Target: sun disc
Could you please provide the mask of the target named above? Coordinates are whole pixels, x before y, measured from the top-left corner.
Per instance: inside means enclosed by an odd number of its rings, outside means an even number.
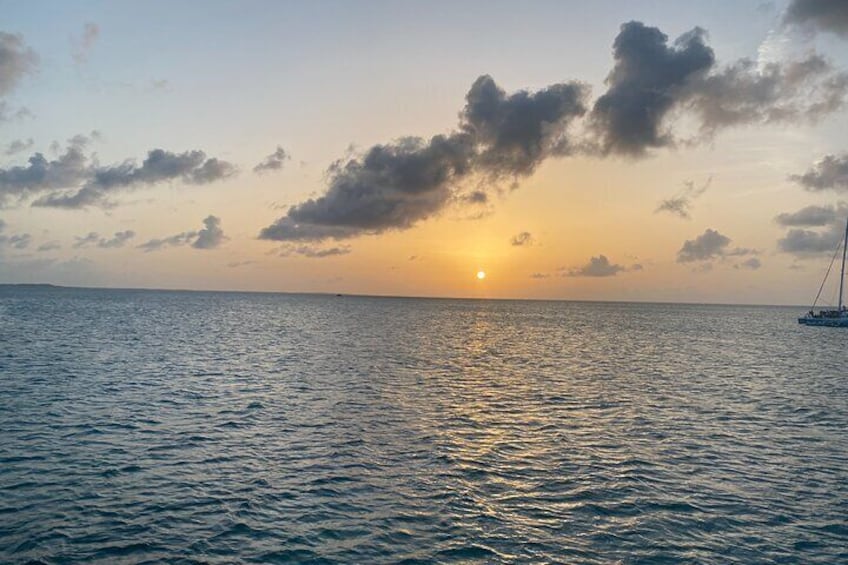
[[[480,280],[482,280],[486,278],[486,273],[483,271],[481,270],[477,272],[476,277]]]

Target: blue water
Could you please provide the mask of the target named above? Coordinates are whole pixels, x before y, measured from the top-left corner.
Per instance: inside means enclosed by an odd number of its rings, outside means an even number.
[[[356,563],[847,563],[848,547],[848,330],[798,326],[794,308],[545,302],[436,300],[258,294],[11,288],[0,288],[0,562]]]

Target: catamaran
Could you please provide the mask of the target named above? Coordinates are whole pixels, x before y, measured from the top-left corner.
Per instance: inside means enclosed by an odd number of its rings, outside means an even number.
[[[817,313],[814,309],[824,287],[825,282],[833,264],[832,260],[812,307],[808,313],[798,319],[799,324],[813,326],[848,327],[848,311],[843,302],[843,293],[845,273],[846,251],[848,251],[848,223],[846,223],[846,229],[844,238],[841,245],[842,255],[838,300],[838,304],[836,309],[820,309]]]

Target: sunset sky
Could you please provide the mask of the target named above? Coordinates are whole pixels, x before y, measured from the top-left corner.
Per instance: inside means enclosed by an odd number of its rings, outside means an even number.
[[[807,304],[813,299],[848,218],[848,3],[836,0],[496,2],[451,2],[219,2],[1,2],[0,69],[0,283],[33,282],[88,286],[350,293],[394,295],[788,304]]]

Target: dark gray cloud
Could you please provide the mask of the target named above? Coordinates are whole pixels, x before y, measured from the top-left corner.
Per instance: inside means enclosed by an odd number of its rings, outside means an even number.
[[[189,244],[197,238],[197,231],[190,231],[159,239],[152,239],[144,243],[136,246],[146,252],[158,251],[167,247],[176,246],[183,246]]]
[[[33,206],[77,209],[89,206],[108,206],[112,203],[109,197],[116,193],[165,182],[178,181],[191,185],[202,185],[234,175],[237,169],[230,163],[214,158],[207,158],[204,152],[199,150],[175,153],[159,149],[151,150],[140,166],[130,159],[118,165],[102,167],[91,161],[84,152],[89,143],[100,135],[93,131],[91,136],[76,136],[69,141],[65,153],[53,160],[49,160],[40,153],[34,153],[26,166],[16,166],[0,170],[0,203],[7,203],[16,199],[20,201],[42,194],[32,202]]]
[[[697,187],[694,182],[690,180],[684,181],[684,189],[676,195],[668,199],[662,200],[655,210],[655,213],[666,212],[676,215],[684,219],[691,219],[690,210],[693,201],[703,194],[709,187],[713,177],[709,177],[705,183]]]
[[[163,238],[152,239],[144,243],[136,246],[146,252],[150,252],[160,250],[169,247],[175,247],[189,245],[196,249],[200,249],[204,250],[216,248],[227,239],[221,227],[221,220],[217,217],[210,215],[203,220],[204,228],[196,231],[188,231]]]
[[[474,82],[466,96],[466,105],[461,115],[461,126],[480,146],[480,151],[476,158],[477,164],[481,170],[491,174],[527,175],[533,172],[539,163],[551,154],[568,154],[572,149],[567,133],[568,124],[586,112],[585,101],[588,91],[586,86],[575,82],[556,84],[532,93],[522,90],[509,95],[495,83],[491,76],[483,75]]]
[[[286,160],[290,158],[289,156],[282,147],[278,146],[275,151],[275,152],[269,155],[261,162],[254,167],[252,171],[258,173],[281,170]]]
[[[780,123],[796,123],[803,120],[815,121],[843,107],[848,90],[848,75],[834,69],[830,63],[820,56],[813,54],[802,60],[767,64],[761,67],[754,61],[743,59],[718,72],[708,75],[702,75],[691,81],[680,95],[686,99],[687,108],[699,118],[701,135],[707,138],[711,137],[720,129],[738,125]]]
[[[489,200],[489,195],[484,191],[480,190],[476,190],[462,196],[462,200],[470,204],[486,204]]]
[[[848,3],[843,0],[792,0],[784,16],[784,22],[791,25],[799,25],[811,27],[812,29],[834,33],[843,37],[848,37]]]
[[[533,245],[534,239],[530,232],[524,231],[516,235],[511,238],[510,242],[512,246],[528,246]]]
[[[24,76],[34,70],[38,60],[34,51],[25,45],[22,37],[18,35],[0,32],[0,96],[4,96],[13,90]]]
[[[596,257],[591,257],[588,263],[578,268],[568,269],[563,276],[574,277],[604,277],[615,276],[616,274],[628,270],[624,266],[617,264],[612,264],[606,256],[602,254]]]
[[[495,178],[530,174],[541,161],[549,155],[567,153],[571,148],[565,134],[569,123],[586,111],[583,102],[587,89],[578,83],[558,84],[534,93],[522,91],[509,95],[495,84],[491,77],[484,75],[475,80],[466,98],[466,105],[460,115],[459,131],[425,140],[420,138],[403,138],[393,143],[373,146],[360,157],[335,162],[328,171],[329,183],[325,195],[292,206],[285,215],[260,232],[260,239],[287,241],[318,241],[326,239],[342,239],[394,229],[405,229],[439,212],[451,202],[484,203],[488,200],[485,192],[479,190],[464,196],[457,193],[457,184],[475,172]]]
[[[777,242],[780,251],[792,254],[800,258],[816,255],[833,253],[843,236],[843,229],[835,224],[822,231],[815,231],[797,228],[789,230],[785,236]]]
[[[705,44],[706,31],[696,28],[680,36],[669,46],[667,36],[658,29],[636,21],[622,24],[621,31],[613,43],[615,66],[607,78],[608,91],[596,100],[591,116],[594,127],[600,138],[600,150],[606,154],[614,153],[640,157],[648,148],[668,146],[674,142],[671,134],[662,131],[663,119],[676,103],[682,100],[683,87],[694,78],[704,75],[715,63],[713,50]]]
[[[798,183],[807,190],[816,191],[831,189],[832,190],[848,190],[848,153],[840,155],[827,155],[802,175],[791,175],[790,179]]]
[[[673,111],[692,118],[699,133],[690,142],[712,138],[719,129],[740,125],[815,121],[843,107],[848,95],[848,74],[839,71],[820,55],[812,54],[801,60],[760,65],[749,59],[741,59],[722,69],[716,69],[713,52],[706,44],[706,31],[696,28],[682,35],[669,46],[667,36],[658,29],[638,22],[630,22],[623,25],[614,45],[615,65],[607,80],[609,88],[595,103],[591,116],[592,127],[599,138],[597,149],[602,153],[642,156],[648,149],[674,145],[678,140],[667,119]]]
[[[34,145],[34,141],[31,137],[25,140],[21,139],[14,140],[8,144],[3,152],[6,155],[11,155],[30,149]]]
[[[117,248],[122,247],[131,239],[136,235],[134,231],[130,230],[126,230],[124,231],[116,232],[112,238],[106,239],[104,238],[98,241],[98,247],[103,248]]]
[[[23,166],[15,166],[5,169],[0,169],[0,205],[5,205],[16,199],[20,200],[42,191],[57,189],[81,183],[89,176],[89,163],[87,158],[79,147],[70,144],[65,153],[53,160],[49,160],[41,153],[35,153],[28,160],[28,164]]]
[[[94,170],[90,186],[106,191],[111,189],[143,184],[153,184],[170,181],[179,180],[187,184],[204,184],[230,176],[235,172],[234,166],[216,158],[207,158],[203,151],[197,150],[175,153],[160,149],[152,149],[139,167],[131,159],[119,165]]]
[[[96,232],[90,232],[84,236],[79,236],[75,237],[75,242],[72,247],[76,249],[87,247],[91,245],[96,245],[100,238],[99,234]]]
[[[792,228],[778,242],[778,249],[783,252],[791,254],[799,258],[804,258],[833,253],[844,236],[846,217],[848,217],[848,204],[841,202],[836,206],[829,205],[823,206],[808,206],[792,213],[784,213],[777,216],[774,220],[780,225]]]
[[[236,167],[231,163],[215,158],[208,158],[201,165],[192,170],[187,174],[181,175],[182,180],[188,184],[201,185],[213,182],[233,176],[237,171]]]
[[[335,163],[329,170],[329,186],[325,195],[291,207],[284,216],[260,232],[259,239],[317,241],[329,238],[340,239],[368,233],[379,233],[391,229],[405,229],[441,210],[450,199],[452,184],[469,173],[473,165],[474,145],[470,135],[461,133],[448,136],[438,135],[427,141],[417,138],[406,138],[392,144],[374,146],[361,157]]]
[[[706,229],[704,233],[692,240],[687,240],[677,254],[677,262],[681,263],[699,261],[707,261],[712,259],[721,257],[725,254],[730,243],[731,239],[712,229]]]
[[[81,37],[72,39],[72,57],[76,64],[82,64],[86,62],[90,51],[99,36],[100,31],[98,25],[90,22],[86,22],[82,32]]]
[[[789,227],[820,227],[830,225],[836,222],[842,222],[848,215],[848,207],[844,203],[840,203],[838,208],[831,205],[821,206],[811,205],[792,213],[781,213],[774,219],[779,225]]]
[[[192,247],[199,249],[212,249],[221,245],[227,239],[221,227],[221,219],[212,215],[210,215],[203,220],[204,228],[198,231],[196,240],[192,243]]]
[[[298,255],[309,258],[323,258],[344,255],[351,253],[351,248],[347,245],[331,247],[322,247],[306,244],[289,244],[281,247],[278,251],[280,256],[284,257],[294,255]]]
[[[93,246],[106,249],[123,247],[126,243],[136,235],[134,231],[130,230],[115,232],[113,238],[101,238],[97,232],[90,232],[84,236],[76,237],[73,246],[75,248],[83,248]]]

